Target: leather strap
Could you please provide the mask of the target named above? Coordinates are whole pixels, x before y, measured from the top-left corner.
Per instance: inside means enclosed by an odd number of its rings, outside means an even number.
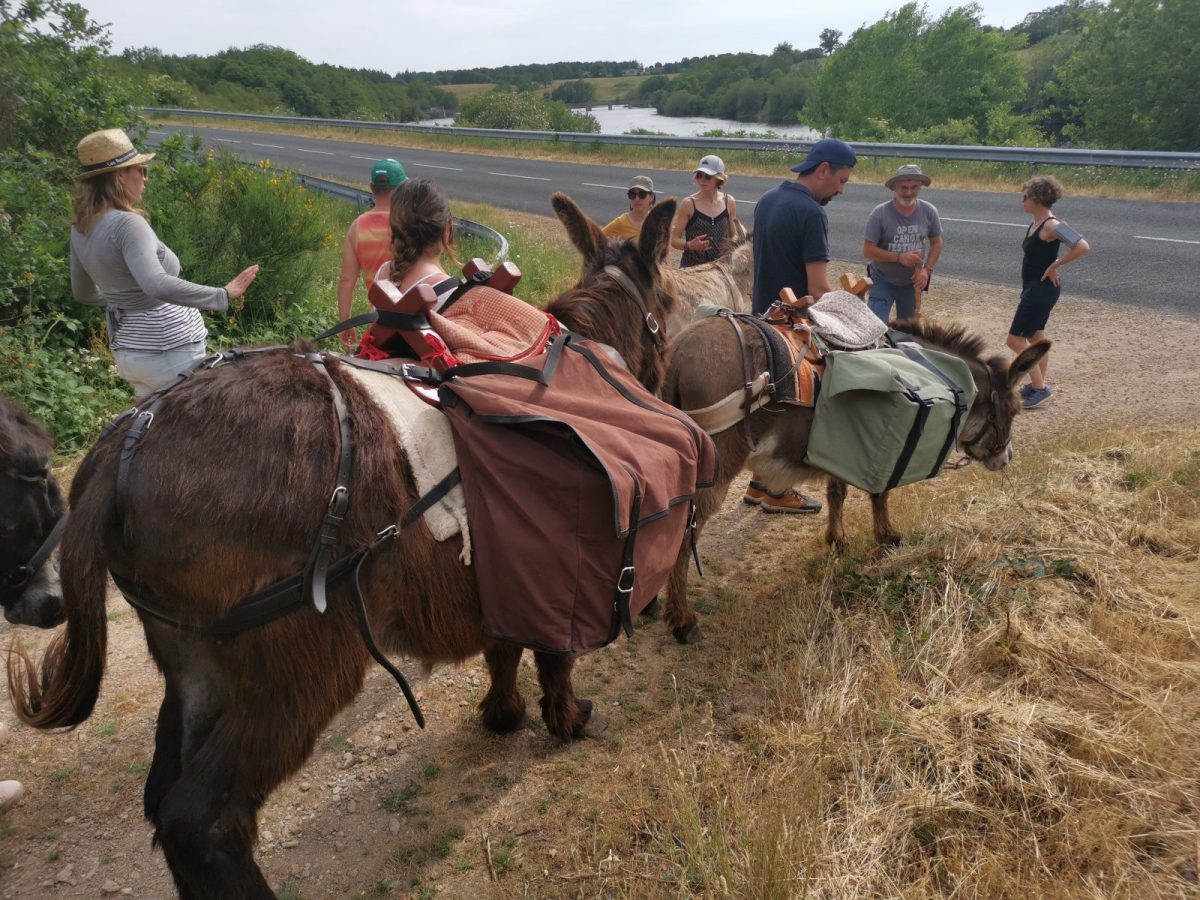
[[[666,342],[660,326],[653,314],[649,309],[644,298],[636,285],[628,275],[615,265],[606,265],[603,270],[635,301],[642,312],[646,328],[657,348],[661,350]]]

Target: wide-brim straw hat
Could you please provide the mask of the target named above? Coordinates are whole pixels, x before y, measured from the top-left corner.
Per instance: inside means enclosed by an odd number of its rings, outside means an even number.
[[[887,332],[888,325],[878,318],[860,298],[846,291],[837,290],[826,293],[806,310],[814,325],[814,330],[830,344],[849,349],[859,349],[871,346]]]
[[[925,186],[931,185],[931,178],[923,173],[919,165],[913,164],[905,164],[897,168],[895,172],[885,183],[885,187],[890,190],[894,190],[895,183],[899,181],[912,180],[918,181]]]
[[[155,157],[155,153],[142,153],[135,148],[127,134],[122,129],[104,129],[92,133],[82,138],[76,146],[81,169],[78,179],[86,180],[104,173],[147,163]]]

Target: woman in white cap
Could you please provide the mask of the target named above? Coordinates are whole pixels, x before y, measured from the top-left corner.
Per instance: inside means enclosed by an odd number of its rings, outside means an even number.
[[[698,188],[697,192],[680,202],[671,224],[671,246],[683,251],[680,267],[684,268],[712,261],[729,250],[732,244],[730,238],[741,234],[743,230],[737,218],[735,199],[721,190],[727,181],[724,163],[717,155],[703,156],[693,174]]]
[[[179,279],[180,260],[156,235],[139,206],[144,194],[152,154],[138,152],[122,129],[106,129],[89,134],[76,145],[82,171],[76,180],[70,248],[72,293],[79,302],[107,307],[108,337],[120,375],[130,383],[138,400],[171,382],[205,354],[207,331],[199,310],[224,311],[231,301],[242,296],[258,274],[258,265],[249,266],[224,287],[207,287]]]
[[[656,201],[656,196],[652,179],[642,174],[632,178],[627,194],[629,205],[629,212],[623,213],[603,227],[602,231],[608,236],[618,239],[629,239],[636,238],[645,219]]]

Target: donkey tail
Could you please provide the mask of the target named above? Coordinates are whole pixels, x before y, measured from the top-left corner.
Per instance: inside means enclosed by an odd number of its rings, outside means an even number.
[[[96,704],[106,660],[107,636],[106,594],[108,565],[105,550],[105,526],[112,514],[112,479],[92,477],[82,491],[76,491],[70,520],[61,540],[60,573],[67,625],[51,639],[38,667],[21,648],[9,649],[7,660],[9,698],[20,720],[37,728],[75,727],[87,719]]]

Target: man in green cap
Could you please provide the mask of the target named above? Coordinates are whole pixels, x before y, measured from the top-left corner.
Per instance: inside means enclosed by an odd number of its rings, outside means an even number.
[[[395,159],[383,159],[374,163],[371,168],[370,183],[374,198],[374,208],[356,218],[349,228],[343,247],[343,260],[338,289],[338,310],[340,322],[351,317],[354,287],[361,271],[365,288],[369,290],[381,265],[391,259],[390,204],[393,189],[408,179],[403,166]],[[357,344],[357,333],[352,330],[340,333],[339,338],[348,350]]]

